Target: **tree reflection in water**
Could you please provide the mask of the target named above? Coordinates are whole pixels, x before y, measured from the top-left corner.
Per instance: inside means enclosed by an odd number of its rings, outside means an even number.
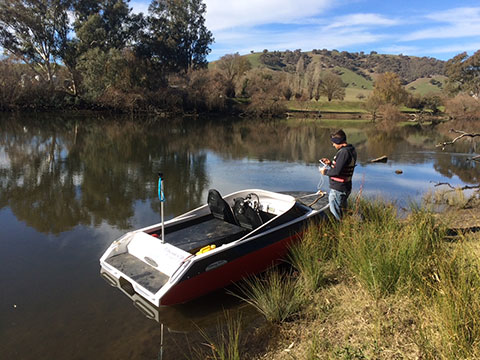
[[[207,170],[208,152],[213,152],[225,159],[248,159],[315,164],[320,156],[332,157],[335,153],[328,138],[333,129],[318,122],[303,122],[240,120],[195,121],[169,120],[157,121],[122,119],[96,119],[86,116],[57,116],[47,115],[33,119],[24,116],[17,118],[13,115],[3,115],[0,122],[0,208],[8,206],[19,220],[41,232],[57,234],[79,225],[97,226],[104,222],[122,229],[129,229],[137,201],[149,202],[154,212],[160,212],[157,196],[157,173],[160,169],[164,174],[169,216],[177,215],[204,203],[203,197],[209,185]],[[378,131],[370,124],[349,122],[346,126],[339,122],[348,134],[348,140],[357,146],[360,164],[382,155],[400,158],[407,164],[420,164],[433,157],[435,170],[448,178],[456,174],[465,183],[479,183],[478,163],[465,161],[465,156],[446,156],[433,146],[446,136],[430,131],[408,128],[387,132]],[[451,151],[471,152],[471,145],[458,143]]]

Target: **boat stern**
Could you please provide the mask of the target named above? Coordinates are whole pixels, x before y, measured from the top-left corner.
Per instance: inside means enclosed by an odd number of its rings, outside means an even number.
[[[155,306],[159,306],[160,300],[174,277],[186,263],[191,254],[167,243],[163,243],[158,239],[142,231],[127,234],[112,244],[100,259],[101,275],[111,286],[117,287],[132,298],[137,293]]]

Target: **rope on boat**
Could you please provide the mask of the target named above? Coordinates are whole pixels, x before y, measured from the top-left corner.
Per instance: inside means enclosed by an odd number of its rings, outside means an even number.
[[[317,185],[317,192],[315,193],[308,194],[295,198],[298,200],[308,197],[315,196],[313,195],[318,195],[314,201],[309,204],[304,204],[306,205],[309,207],[310,207],[316,203],[327,194],[323,191],[320,189],[323,187],[324,183],[324,176],[320,175],[320,179]]]

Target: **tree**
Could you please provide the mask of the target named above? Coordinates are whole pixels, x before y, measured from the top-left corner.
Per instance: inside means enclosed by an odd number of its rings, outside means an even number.
[[[386,72],[386,73],[379,75],[374,84],[373,92],[372,97],[376,98],[380,104],[388,104],[399,105],[405,102],[407,98],[408,94],[404,88],[398,75],[394,73],[390,72]]]
[[[70,7],[70,0],[11,0],[0,2],[0,45],[8,52],[19,58],[31,67],[33,71],[52,86],[54,76],[58,68],[58,64],[67,42],[67,36],[69,29],[68,11]]]
[[[240,76],[244,74],[251,69],[251,64],[248,58],[240,56],[238,52],[234,54],[229,54],[225,55],[219,59],[218,63],[218,67],[222,72],[226,80],[227,96],[231,97],[235,97],[235,82]]]
[[[478,96],[480,93],[480,50],[479,50],[469,57],[466,52],[462,53],[447,61],[445,68],[445,73],[448,78],[447,89],[453,95],[458,94],[458,92],[466,92],[472,95]]]
[[[320,95],[326,96],[329,102],[333,99],[343,100],[345,96],[345,85],[341,79],[339,75],[334,74],[330,72],[325,72],[327,73],[322,74],[318,85],[317,92]]]
[[[105,60],[105,56],[109,54],[114,54],[109,50],[116,50],[121,51],[134,43],[139,30],[144,24],[143,14],[132,15],[131,10],[128,5],[129,0],[103,0],[99,1],[89,0],[75,0],[73,8],[74,19],[73,26],[76,36],[68,41],[68,45],[63,53],[63,61],[69,70],[72,77],[73,88],[75,93],[82,77],[79,72],[79,68],[89,68],[89,64],[83,64],[81,63],[88,60],[91,64],[92,56],[98,55],[100,59]],[[83,89],[89,88],[91,86],[83,86]],[[101,55],[97,50],[102,51]],[[86,77],[90,77],[89,73]]]
[[[141,26],[141,18],[131,15],[131,10],[128,5],[129,0],[104,0],[90,4],[88,1],[79,1],[75,8],[75,18],[74,27],[77,39],[79,40],[80,53],[84,53],[89,49],[98,47],[106,51],[113,49],[122,50],[131,43],[134,38],[139,26]]]
[[[201,68],[207,65],[206,57],[210,51],[209,45],[213,42],[213,34],[206,28],[204,15],[206,11],[206,7],[202,0],[153,0],[149,7],[148,26],[147,32],[144,34],[146,38],[146,43],[143,50],[148,52],[154,60],[162,66],[175,71],[181,70],[185,72],[192,68]]]

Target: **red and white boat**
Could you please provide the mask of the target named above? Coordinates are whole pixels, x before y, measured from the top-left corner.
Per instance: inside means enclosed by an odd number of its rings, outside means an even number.
[[[140,308],[148,307],[143,299],[155,306],[171,305],[186,302],[219,288],[224,287],[249,275],[261,272],[275,264],[285,256],[290,245],[304,229],[308,221],[324,217],[328,205],[325,198],[308,207],[308,202],[322,196],[317,194],[301,198],[286,194],[256,189],[250,189],[233,193],[223,197],[215,190],[209,191],[207,204],[165,222],[130,232],[113,242],[100,259],[102,277],[113,286],[117,287],[131,297]]]

